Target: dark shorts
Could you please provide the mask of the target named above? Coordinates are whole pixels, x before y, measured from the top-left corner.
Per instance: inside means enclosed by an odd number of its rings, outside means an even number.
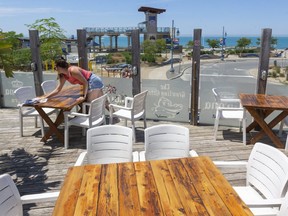
[[[88,80],[88,90],[98,89],[102,89],[104,86],[104,85],[101,78],[95,75],[96,74],[91,74],[90,78]]]

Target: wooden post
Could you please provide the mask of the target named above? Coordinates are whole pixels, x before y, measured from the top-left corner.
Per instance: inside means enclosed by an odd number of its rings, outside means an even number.
[[[78,51],[79,63],[79,67],[84,68],[82,69],[88,70],[88,66],[87,47],[86,30],[82,29],[78,29],[77,32]]]
[[[269,59],[270,53],[271,41],[272,29],[264,29],[262,30],[261,41],[261,46],[260,53],[258,70],[257,85],[256,93],[259,94],[265,94],[266,90],[268,73],[269,67]]]
[[[34,78],[35,90],[36,96],[40,96],[43,95],[43,91],[41,87],[41,83],[43,82],[42,60],[41,61],[40,50],[40,42],[39,37],[38,30],[29,30],[30,46],[30,48],[32,56],[32,60],[31,67],[33,74]]]
[[[133,96],[141,92],[141,79],[140,60],[140,34],[138,29],[136,30],[132,30],[132,75],[133,82],[132,80],[132,92]]]
[[[193,125],[197,125],[198,123],[198,108],[199,92],[200,72],[200,61],[201,41],[201,36],[202,30],[200,29],[194,29],[194,37],[193,35],[194,43],[193,50],[192,67],[191,86],[191,103],[190,108],[191,106],[191,112],[190,110],[191,115],[190,124]]]

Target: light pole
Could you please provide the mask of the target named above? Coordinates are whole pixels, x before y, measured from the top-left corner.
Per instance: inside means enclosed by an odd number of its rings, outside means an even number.
[[[171,56],[170,54],[171,58],[170,56],[171,65],[170,72],[174,72],[175,71],[173,65],[173,56],[174,42],[174,30],[175,32],[174,25],[174,20],[172,20],[172,24],[171,39],[171,49],[170,47],[171,51]]]
[[[224,58],[224,47],[226,44],[226,38],[227,34],[224,30],[224,25],[223,27],[222,37],[221,46],[221,59],[223,62]]]

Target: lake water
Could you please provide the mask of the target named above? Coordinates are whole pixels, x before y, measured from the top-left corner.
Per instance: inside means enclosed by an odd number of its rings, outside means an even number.
[[[242,36],[230,36],[232,37],[227,36],[226,39],[226,46],[229,47],[234,47],[237,45],[237,41],[242,37],[247,37],[245,38],[251,39],[251,45],[249,46],[258,46],[256,42],[257,42],[257,38],[261,38],[260,37]],[[274,37],[277,38],[277,44],[275,48],[279,49],[283,49],[288,48],[288,37],[280,36],[282,37]],[[128,40],[126,36],[121,36],[119,37],[118,38],[118,47],[127,47],[128,45]],[[186,36],[179,36],[179,44],[183,46],[186,46],[189,41],[194,39],[192,37]],[[202,36],[202,46],[204,46],[204,48],[209,48],[209,47],[206,41],[208,39],[216,39],[218,40],[222,37],[218,36],[210,36],[208,37]],[[110,38],[108,36],[104,36],[103,38],[102,36],[102,47],[109,47],[110,42]],[[140,41],[142,44],[143,40],[143,36],[140,36]],[[112,41],[114,47],[115,40],[114,42],[114,37]],[[97,40],[96,38],[96,42],[98,42]]]

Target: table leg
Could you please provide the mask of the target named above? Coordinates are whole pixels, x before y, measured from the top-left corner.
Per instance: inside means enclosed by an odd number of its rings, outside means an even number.
[[[287,111],[283,111],[268,124],[265,121],[259,114],[256,109],[247,109],[249,112],[254,118],[254,119],[259,125],[262,129],[259,133],[258,133],[251,139],[251,143],[255,143],[266,134],[278,148],[283,148],[284,146],[280,139],[273,133],[272,128],[275,126],[283,119],[288,115],[288,113]]]
[[[247,125],[246,132],[248,133],[252,130],[256,128],[256,127],[260,125],[255,120],[254,118],[254,120],[248,127]],[[267,110],[264,112],[262,112],[263,116],[262,118],[264,119],[270,115],[273,111],[274,110]]]
[[[54,124],[53,122],[49,117],[43,110],[41,107],[35,106],[35,108],[41,116],[45,122],[49,125],[49,130],[44,136],[41,140],[41,141],[46,142],[53,133],[55,133],[59,140],[64,143],[64,137],[62,133],[60,133],[57,127],[62,123],[64,119],[63,110],[60,110],[60,111]]]

